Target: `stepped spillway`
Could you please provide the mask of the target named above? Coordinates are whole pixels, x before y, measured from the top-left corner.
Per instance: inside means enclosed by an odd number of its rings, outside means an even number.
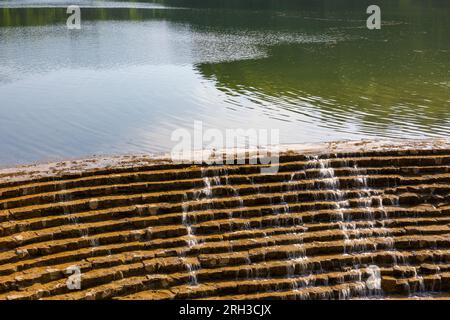
[[[87,160],[0,170],[0,299],[320,299],[450,297],[450,140],[429,141],[332,143],[303,148],[290,146],[281,153],[278,172],[271,174],[261,174],[261,164],[205,165],[175,164],[167,160],[148,157],[120,157],[107,161]],[[75,289],[67,285],[73,267],[80,271],[80,286]]]

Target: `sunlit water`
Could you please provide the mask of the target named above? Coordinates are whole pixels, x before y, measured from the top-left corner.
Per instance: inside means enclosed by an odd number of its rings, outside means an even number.
[[[381,30],[371,31],[366,28],[366,9],[370,1],[320,1],[281,1],[274,7],[273,1],[260,0],[256,6],[237,1],[180,1],[136,2],[126,1],[0,0],[0,165],[6,165],[105,154],[169,152],[176,142],[171,140],[171,133],[178,128],[192,129],[195,120],[203,121],[205,128],[271,128],[280,130],[280,143],[294,143],[379,137],[398,138],[450,137],[450,5],[444,1],[411,2],[379,1],[382,11],[383,25]],[[67,30],[65,6],[78,3],[82,8],[82,30]]]

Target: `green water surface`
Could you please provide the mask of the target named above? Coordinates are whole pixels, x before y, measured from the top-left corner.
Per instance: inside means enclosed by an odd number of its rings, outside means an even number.
[[[160,1],[0,0],[0,165],[5,165],[101,154],[169,152],[175,143],[170,138],[173,131],[179,128],[192,129],[194,121],[202,121],[206,128],[264,128],[280,130],[280,143],[293,143],[370,138],[405,138],[450,137],[450,1],[401,0],[377,1],[381,9],[382,30],[368,30],[366,8],[375,1],[293,0],[172,0]],[[80,5],[82,15],[81,30],[67,30],[67,5]]]

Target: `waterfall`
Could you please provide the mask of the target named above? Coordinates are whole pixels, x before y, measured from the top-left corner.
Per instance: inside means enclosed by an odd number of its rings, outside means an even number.
[[[358,195],[358,199],[361,203],[360,207],[367,211],[365,219],[361,221],[364,227],[359,227],[356,221],[352,221],[351,216],[347,211],[351,208],[350,202],[345,193],[341,189],[339,178],[335,174],[335,170],[330,165],[330,159],[323,160],[316,156],[311,158],[306,165],[307,168],[312,168],[319,169],[319,175],[320,181],[317,182],[319,189],[333,192],[331,196],[326,196],[326,200],[334,202],[336,213],[336,220],[343,235],[344,241],[344,255],[356,253],[363,253],[376,250],[376,244],[369,248],[368,243],[371,235],[375,232],[382,234],[386,241],[388,249],[393,249],[393,240],[388,229],[383,227],[379,229],[375,229],[375,217],[373,211],[373,207],[376,201],[378,205],[378,209],[384,212],[385,217],[388,213],[384,210],[382,198],[376,191],[370,188],[368,176],[361,173],[356,164],[353,168],[356,174],[357,187],[362,188]],[[377,295],[381,294],[381,276],[379,266],[375,265],[368,266],[369,280],[363,281],[360,269],[361,265],[354,264],[353,269],[357,275],[356,279],[358,284],[355,290],[360,295]],[[347,299],[352,297],[351,293],[348,288],[339,293],[339,299]],[[349,167],[347,161],[343,160],[345,169]],[[324,184],[324,188],[319,187],[321,182]],[[307,172],[305,177],[310,178]]]
[[[191,248],[195,245],[199,243],[198,242],[192,229],[191,224],[191,218],[189,214],[188,196],[184,193],[181,208],[182,206],[182,223],[185,227],[187,231],[187,243],[189,248]]]
[[[74,215],[70,207],[65,204],[73,200],[73,197],[66,187],[66,183],[62,183],[59,191],[62,191],[62,193],[57,193],[56,196],[57,203],[63,206],[63,214],[68,217],[69,224],[79,226],[78,230],[80,237],[85,238],[89,238],[89,232],[87,228],[83,228],[83,226],[79,223],[79,219]],[[97,199],[91,199],[89,202],[89,207],[91,210],[95,210],[98,204]],[[89,240],[91,247],[96,247],[100,245],[98,239],[91,239]]]
[[[213,172],[213,176],[208,176],[208,170],[202,167],[201,170],[201,176],[203,183],[203,188],[192,193],[192,200],[195,201],[207,200],[207,209],[214,209],[214,205],[212,201],[214,198],[213,187],[222,186],[221,179],[221,174],[225,171],[225,180],[228,185],[228,176],[226,170],[219,169],[219,170]],[[187,193],[184,193],[182,201],[182,223],[185,227],[187,232],[187,238],[188,252],[195,246],[202,242],[195,234],[195,229],[191,226],[197,222],[195,216],[190,214]],[[189,263],[184,254],[181,258],[189,274],[189,284],[193,286],[199,285],[196,274],[199,269],[199,266]],[[236,189],[229,185],[233,191],[233,194],[240,199],[241,208],[243,206],[243,202]],[[229,212],[229,220],[233,215]]]
[[[344,236],[345,248],[347,248],[347,243],[350,244],[351,242],[348,232],[348,227],[354,228],[351,222],[346,222],[345,215],[344,216],[345,209],[349,208],[349,201],[345,199],[344,194],[340,188],[340,183],[338,177],[336,177],[334,169],[329,165],[330,161],[329,159],[324,160],[319,158],[318,156],[314,156],[307,162],[306,168],[311,169],[319,168],[319,175],[320,181],[316,182],[319,190],[326,190],[332,192],[331,196],[326,196],[325,200],[334,202],[334,206],[336,211],[336,220],[343,235]],[[324,182],[325,188],[321,188],[320,182]],[[315,178],[309,176],[307,171],[306,174],[306,178]],[[345,255],[347,252],[343,251]]]

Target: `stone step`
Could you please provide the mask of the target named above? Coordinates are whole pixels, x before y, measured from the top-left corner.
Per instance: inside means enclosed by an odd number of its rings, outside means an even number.
[[[231,251],[251,250],[253,256],[249,253],[241,255],[241,261],[258,261],[258,259],[267,259],[267,255],[277,258],[286,259],[298,255],[316,255],[325,252],[351,253],[365,251],[372,251],[382,248],[391,249],[407,247],[414,248],[420,248],[428,246],[436,246],[442,248],[446,248],[448,244],[447,229],[435,225],[434,229],[429,228],[425,234],[423,228],[415,227],[409,231],[402,228],[394,229],[380,228],[344,231],[340,230],[333,231],[327,230],[301,234],[273,235],[269,238],[251,238],[247,240],[225,240],[218,238],[214,241],[200,243],[190,248],[186,248],[186,238],[177,238],[159,243],[160,248],[168,248],[182,245],[188,254],[201,257],[206,265],[213,265],[213,262],[208,262],[208,254],[212,254],[212,261],[222,257],[218,254]],[[66,247],[70,251],[74,251],[74,259],[79,258],[77,250],[92,246],[92,239],[74,239],[71,241],[54,241],[26,247],[21,247],[18,251],[27,253],[25,257],[17,255],[3,257],[3,263],[19,261],[25,259],[37,260],[35,265],[39,265],[39,256],[64,252]],[[107,246],[110,242],[102,243],[107,239],[114,239],[115,233],[97,238],[98,243],[102,246]],[[1,274],[7,274],[18,269],[12,266],[3,270]],[[155,248],[158,241],[151,241],[145,244],[147,248]],[[133,233],[127,241],[139,240],[137,233]],[[28,267],[34,266],[32,261],[28,261]],[[89,250],[84,256],[90,257]],[[266,247],[267,252],[259,250]],[[121,237],[116,237],[120,242]],[[214,261],[215,265],[220,263]],[[347,238],[352,241],[344,240]],[[24,269],[23,265],[20,270]],[[67,243],[71,243],[70,247]]]
[[[74,224],[83,229],[83,224],[115,220],[130,219],[141,219],[148,221],[149,225],[160,225],[181,223],[183,216],[181,212],[156,215],[156,209],[151,205],[119,207],[111,209],[104,209],[65,215],[16,220],[0,223],[0,236],[6,237],[18,233],[59,227],[66,225],[72,229]],[[246,207],[240,207],[228,209],[210,209],[188,213],[189,219],[198,222],[236,217],[245,218],[258,217],[282,213],[296,213],[305,212],[305,222],[313,219],[317,221],[324,221],[336,219],[336,212],[332,209],[337,207],[335,202],[309,203],[304,202],[300,204],[289,202],[291,203]],[[396,217],[400,214],[409,216],[411,212],[420,216],[426,213],[428,217],[439,216],[444,213],[431,206],[425,210],[426,206],[405,209],[400,207],[393,208],[382,206],[384,199],[384,204],[396,202],[396,198],[380,196],[367,199],[360,199],[360,201],[350,199],[349,204],[357,207],[345,209],[345,215],[353,219],[366,215],[371,218],[378,218],[384,216]],[[309,209],[319,213],[312,216],[308,213]],[[371,205],[376,208],[362,208]],[[410,192],[407,197],[411,198]]]
[[[161,215],[157,216],[151,215],[143,215],[139,216],[127,215],[115,217],[117,210],[100,215],[95,220],[88,214],[71,215],[70,217],[57,217],[44,220],[36,219],[31,219],[31,223],[26,223],[30,220],[22,220],[16,223],[2,224],[0,234],[8,235],[0,238],[0,243],[5,247],[11,248],[21,244],[31,243],[29,239],[41,238],[41,241],[94,234],[114,229],[119,230],[136,229],[175,224],[181,224],[183,217],[183,213]],[[308,222],[313,221],[321,222],[334,221],[340,219],[348,220],[369,219],[377,219],[389,217],[393,218],[401,215],[405,217],[420,217],[424,215],[429,218],[442,216],[442,211],[426,205],[413,208],[407,210],[395,207],[375,207],[361,208],[353,204],[353,208],[342,210],[316,210],[312,212],[302,211],[302,205],[286,205],[270,206],[255,209],[251,207],[244,207],[239,210],[195,212],[189,215],[189,219],[196,223],[192,225],[201,231],[203,227],[210,228],[209,224],[220,225],[226,220],[225,224],[233,223],[233,219],[238,219],[240,226],[245,226],[246,222],[253,224],[256,218],[269,216],[271,220],[278,219],[280,223]],[[383,197],[371,199],[372,204],[382,203]]]
[[[221,231],[235,232],[240,231],[245,232],[249,226],[255,226],[255,220],[261,228],[269,226],[279,227],[282,225],[292,227],[296,226],[295,221],[304,221],[298,229],[309,233],[325,229],[329,231],[346,228],[350,233],[354,229],[358,230],[362,229],[387,230],[386,228],[403,228],[402,232],[412,234],[416,232],[432,234],[445,233],[449,232],[448,226],[450,222],[450,218],[444,217],[410,218],[374,220],[369,221],[363,220],[351,220],[340,222],[330,222],[306,223],[306,221],[317,221],[304,214],[289,213],[279,218],[275,216],[263,219],[259,218],[244,219],[236,218],[214,221],[218,230],[217,235],[222,237]],[[110,224],[106,222],[100,222],[89,224],[68,226],[46,229],[34,233],[26,232],[0,239],[0,243],[6,247],[14,248],[35,243],[65,239],[77,238],[81,235],[88,235],[93,236],[120,230],[127,232],[142,230],[141,239],[158,239],[160,234],[167,238],[167,233],[161,233],[160,229],[152,224],[154,219],[139,218],[134,221],[130,219],[115,221]],[[262,234],[265,230],[251,229],[246,237],[254,237],[258,232]],[[198,233],[194,236],[200,241],[204,241],[205,234]],[[195,231],[204,229],[202,224],[192,225]],[[362,218],[367,218],[367,213],[361,210]],[[330,215],[329,221],[335,221],[335,215]],[[101,241],[92,239],[95,244]],[[417,211],[411,215],[417,217]],[[163,226],[164,231],[168,226]],[[176,237],[179,233],[173,233]],[[347,213],[344,217],[348,219]],[[418,222],[422,225],[417,226]]]
[[[409,295],[388,294],[382,295],[384,296],[379,299],[388,300],[450,300],[450,295],[449,293],[435,292],[424,292],[422,293],[417,293]],[[355,298],[356,301],[359,298]]]
[[[317,287],[323,287],[332,286],[339,283],[354,281],[365,281],[368,276],[365,269],[343,272],[334,272],[317,274],[298,277],[280,278],[269,277],[265,278],[234,281],[207,282],[196,285],[181,285],[170,288],[170,299],[194,299],[233,294],[250,294],[258,292],[262,292],[284,290],[293,290],[298,291],[306,288],[312,284]],[[168,290],[150,290],[140,291],[124,296],[117,296],[114,298],[122,300],[151,299],[151,297],[165,297],[163,293]]]
[[[367,292],[366,284],[363,282],[350,282],[332,286],[316,287],[307,288],[299,290],[294,290],[290,289],[286,290],[280,290],[250,294],[235,294],[220,296],[215,296],[202,298],[202,299],[245,300],[274,300],[278,299],[289,300],[310,300],[337,299],[341,300],[345,299],[364,298],[370,297],[370,292]],[[441,290],[448,290],[450,283],[450,275],[447,274],[443,274],[440,281],[443,284],[438,288]],[[412,279],[408,284],[410,288],[415,288],[419,286],[419,280],[415,279]],[[437,280],[430,277],[423,281],[431,282],[429,288],[433,288],[433,283],[437,283]],[[382,278],[382,287],[386,289],[386,279]],[[406,290],[405,290],[405,292],[411,292]]]
[[[442,273],[430,275],[416,276],[408,278],[397,279],[397,278],[390,276],[383,276],[381,282],[383,291],[389,294],[393,294],[410,295],[416,293],[423,293],[428,291],[432,292],[439,291],[446,291],[450,290],[450,272],[446,272]]]
[[[6,235],[31,229],[31,230],[71,223],[103,221],[113,219],[120,219],[126,217],[132,217],[153,216],[157,215],[163,220],[166,216],[171,222],[172,216],[177,221],[175,217],[187,211],[189,203],[185,203],[184,207],[177,205],[164,204],[164,207],[158,207],[152,204],[146,205],[139,205],[89,211],[73,214],[50,216],[44,218],[34,217],[23,217],[23,219],[11,219],[6,222],[0,223],[0,235]],[[195,212],[187,213],[190,215],[201,215],[200,211],[210,212],[218,216],[223,216],[223,212],[234,212],[244,210],[251,210],[251,212],[275,212],[280,209],[286,208],[287,200],[291,210],[307,210],[324,208],[325,209],[332,209],[337,207],[335,201],[321,202],[313,202],[297,204],[300,197],[299,193],[287,193],[285,194],[275,194],[272,198],[264,196],[257,196],[264,205],[259,205],[254,201],[254,197],[241,198],[242,202],[238,200],[239,206],[229,208],[217,209],[211,209],[209,205],[203,205],[204,209],[197,207]],[[364,201],[371,200],[374,205],[379,205],[382,200],[385,205],[398,201],[397,196],[393,195],[369,199],[359,199],[363,194],[368,195],[376,192],[369,192],[364,190],[360,193],[356,192],[352,192],[345,194],[349,197],[353,195],[356,199],[349,198],[350,203],[356,205],[361,201],[361,206],[365,205]],[[327,193],[321,192],[321,198],[328,198],[335,195],[332,193]],[[191,204],[210,203],[206,201],[195,201]],[[229,204],[235,204],[234,199],[228,199]],[[268,204],[274,207],[273,211]],[[241,205],[248,204],[244,207],[239,205]],[[176,209],[181,209],[177,213]]]
[[[242,177],[241,181],[233,181],[227,178],[218,178],[213,181],[207,195],[202,195],[205,191],[205,183],[204,179],[148,183],[132,183],[128,184],[100,186],[29,195],[19,197],[0,200],[0,208],[5,210],[14,208],[47,204],[59,204],[76,200],[97,197],[99,202],[104,197],[115,195],[119,196],[145,193],[148,197],[154,193],[156,197],[165,191],[164,196],[169,197],[169,201],[182,201],[186,195],[187,199],[194,199],[200,196],[214,196],[219,197],[234,194],[244,195],[255,192],[262,193],[273,190],[271,187],[278,187],[283,191],[302,190],[329,189],[338,185],[341,189],[368,187],[376,188],[384,186],[411,185],[448,183],[450,179],[450,174],[438,174],[419,177],[403,177],[399,175],[336,176],[331,183],[329,178],[319,178],[298,180],[300,174],[278,174],[273,176],[258,176],[261,178],[265,177],[265,181],[257,182],[252,181],[247,177]],[[170,200],[172,195],[174,200]]]
[[[416,265],[396,265],[392,267],[388,267],[382,268],[380,270],[381,275],[398,279],[413,278],[422,275],[434,275],[450,271],[450,264],[446,263],[424,263]]]
[[[430,211],[434,214],[420,220],[416,218],[421,211],[417,210],[410,214],[415,218],[406,218],[404,214],[402,219],[386,219],[391,210],[383,209],[378,212],[362,209],[358,211],[352,209],[352,213],[358,212],[360,220],[354,220],[358,216],[351,215],[346,212],[342,214],[343,221],[331,222],[337,220],[334,211],[317,212],[306,214],[287,213],[275,216],[248,218],[231,218],[220,220],[213,220],[191,225],[197,236],[202,241],[202,236],[211,234],[211,228],[215,229],[217,234],[239,230],[244,231],[248,228],[285,225],[294,226],[301,222],[303,227],[303,231],[309,233],[320,230],[326,230],[330,231],[345,228],[350,235],[356,227],[356,233],[363,232],[362,228],[372,228],[375,234],[378,230],[390,231],[385,227],[403,227],[401,231],[406,234],[439,234],[449,232],[448,224],[450,218],[444,217],[439,217],[439,210]],[[103,233],[117,234],[117,230],[124,230],[120,236],[133,240],[146,240],[182,236],[187,234],[186,229],[180,224],[157,226],[153,226],[154,217],[127,219],[105,222],[99,222],[87,224],[69,225],[32,232],[24,232],[11,236],[0,238],[0,242],[4,247],[15,248],[29,251],[30,244],[45,243],[41,244],[46,248],[45,242],[55,243],[56,240],[71,239],[75,238],[84,243],[103,243]],[[328,219],[319,219],[326,213]],[[375,220],[377,215],[383,220]],[[422,222],[421,226],[415,226],[418,222]],[[305,222],[319,222],[324,221],[318,224]],[[77,239],[84,235],[85,239]],[[106,239],[114,239],[106,235]]]
[[[7,281],[1,281],[0,287],[4,288],[8,286],[8,279],[9,277],[9,285],[16,283],[23,285],[28,282],[34,282],[31,280],[36,280],[37,272],[32,273],[28,272],[24,275],[17,275],[6,277]],[[152,266],[153,264],[152,271],[158,270],[166,273],[170,269],[164,270],[160,268],[169,266],[173,270],[178,270],[180,263],[180,257],[168,258],[172,259],[172,263],[168,263],[162,262],[163,258],[153,259]],[[54,268],[46,268],[44,273],[39,278],[41,282],[46,279],[47,280],[54,280],[55,277],[61,277],[64,273],[60,270],[64,270],[69,264],[65,264],[67,265],[52,267]],[[109,267],[109,263],[114,260],[112,256],[108,259],[95,258],[89,259],[86,263],[79,267],[84,271],[93,267]],[[309,263],[312,267],[316,262],[316,268],[319,264],[321,269],[323,268],[322,264],[329,260],[325,257],[316,257],[311,259],[315,259],[316,260],[311,262],[304,260],[299,262],[294,260],[293,262],[294,264],[298,262],[301,267],[298,271],[300,270],[300,272],[305,271],[305,266]],[[153,253],[133,255],[127,255],[128,263],[137,261],[141,261],[146,258],[155,257],[154,251]],[[223,270],[215,270],[215,275],[207,274],[206,277],[208,279],[212,277],[217,276],[220,278],[223,273]],[[202,268],[198,274],[198,278],[202,278]],[[124,255],[120,261],[122,264],[126,260]],[[362,255],[363,259],[371,259],[366,255]],[[415,257],[420,257],[420,255],[415,255],[412,253],[409,255]],[[242,266],[235,270],[245,268],[249,266]],[[344,256],[336,257],[331,259],[334,260],[337,258],[344,258]],[[436,257],[431,257],[433,258],[428,260],[436,260]],[[383,255],[384,254],[375,252],[372,254],[379,254]],[[426,254],[430,255],[430,251],[427,251]],[[441,255],[446,253],[439,252],[440,256]],[[426,257],[420,261],[426,261]],[[102,274],[100,271],[94,274]],[[400,254],[396,252],[391,255]],[[255,264],[252,264],[251,267],[255,267]],[[449,257],[449,253],[447,253],[446,257]],[[376,260],[372,258],[372,263]],[[282,264],[286,269],[286,264]],[[228,267],[229,270],[234,269],[229,267]],[[290,272],[293,273],[295,268]],[[355,256],[351,258],[355,260]],[[360,260],[359,263],[364,262]],[[329,267],[328,264],[324,266]],[[192,259],[191,257],[186,259]],[[375,261],[380,263],[381,261]],[[195,264],[192,261],[191,264]],[[345,265],[342,262],[341,265]],[[149,270],[147,265],[147,271]],[[249,273],[248,269],[246,273]],[[251,271],[250,274],[254,274]]]
[[[215,166],[203,168],[199,166],[177,165],[163,165],[164,170],[157,170],[159,166],[135,168],[129,172],[117,172],[121,170],[107,170],[83,174],[83,177],[79,173],[73,177],[43,178],[40,182],[32,181],[28,182],[14,183],[10,186],[6,183],[0,184],[0,198],[23,196],[39,192],[51,192],[81,187],[88,187],[112,184],[131,183],[141,181],[149,182],[200,178],[204,176],[231,175],[235,174],[248,175],[259,175],[263,165],[235,165]],[[339,158],[324,160],[326,164],[333,168],[354,168],[354,166],[372,168],[383,167],[383,166],[400,168],[405,167],[428,167],[433,166],[440,167],[450,165],[450,156],[444,154],[435,156],[383,157],[368,158],[362,157],[342,159]],[[280,165],[279,172],[295,172],[303,170],[313,169],[320,164],[316,161],[296,161],[284,163],[280,160]]]
[[[186,193],[175,192],[171,194],[143,194],[123,196],[112,196],[72,201],[61,203],[28,206],[7,210],[0,211],[0,222],[4,222],[23,219],[77,213],[84,211],[98,210],[124,206],[152,204],[158,214],[164,208],[166,213],[172,207],[172,212],[177,211],[182,212],[184,208],[189,210],[198,208],[201,205],[208,207],[218,206],[223,207],[229,203],[233,207],[236,202],[240,206],[242,205],[241,200],[246,204],[251,202],[256,199],[266,199],[261,201],[272,203],[283,200],[284,195],[293,200],[307,200],[311,201],[328,200],[338,200],[339,197],[359,197],[372,194],[381,194],[382,189],[374,190],[356,189],[335,191],[337,190],[316,190],[288,191],[283,184],[273,184],[267,185],[263,188],[255,186],[240,187],[240,189],[222,188],[222,192],[225,189],[227,193],[221,198],[204,198],[199,200],[194,197],[192,192],[190,198],[187,198]],[[237,196],[239,191],[243,193]]]
[[[70,275],[68,268],[74,266],[78,267],[81,273],[81,286],[84,288],[92,287],[118,278],[124,278],[138,275],[155,274],[168,274],[187,271],[187,265],[198,264],[197,258],[163,257],[155,258],[153,254],[138,257],[130,257],[126,262],[118,263],[112,266],[99,268],[93,260],[88,260],[81,264],[74,265],[70,264],[66,264],[55,266],[48,268],[33,269],[34,273],[26,272],[22,273],[0,278],[0,292],[10,291],[27,291],[34,294],[38,294],[35,284],[37,283],[47,288],[52,288],[58,292],[71,290],[68,288],[59,288],[67,282],[67,280]],[[51,295],[57,292],[50,292]]]
[[[250,294],[260,292],[292,290],[297,291],[313,286],[317,288],[331,286],[354,281],[362,282],[366,287],[366,295],[379,295],[381,290],[374,289],[367,281],[373,274],[370,269],[364,268],[341,272],[334,272],[313,274],[301,277],[265,278],[235,281],[231,281],[211,282],[201,283],[196,286],[188,285],[177,286],[170,289],[171,294],[169,299],[195,299],[235,294]],[[428,276],[422,277],[424,287],[431,291],[442,287],[450,285],[450,278],[439,276]],[[116,298],[129,300],[144,299],[151,299],[152,296],[164,296],[154,289],[149,291],[137,292],[121,297]],[[397,291],[393,290],[388,293],[400,293]],[[384,287],[389,285],[385,282]],[[406,279],[410,281],[415,279]],[[381,280],[387,278],[379,278]]]
[[[271,194],[277,199],[277,195],[273,192],[283,192],[289,195],[293,193],[303,197],[298,200],[312,200],[331,199],[338,200],[346,195],[344,191],[348,193],[362,191],[358,194],[374,193],[383,191],[378,187],[387,186],[387,193],[409,192],[414,191],[424,193],[432,192],[431,196],[437,197],[436,200],[447,200],[449,193],[449,184],[434,184],[430,185],[422,184],[412,186],[397,186],[402,179],[394,176],[376,176],[367,178],[372,190],[360,182],[353,184],[356,180],[345,178],[339,179],[339,184],[342,191],[330,189],[337,180],[332,181],[333,185],[326,187],[331,183],[324,178],[324,190],[318,190],[314,187],[306,188],[297,188],[301,191],[291,191],[303,183],[269,183],[262,185],[239,185],[235,187],[229,186],[214,186],[209,189],[198,189],[187,192],[146,193],[142,194],[115,196],[107,196],[62,202],[23,206],[18,208],[0,211],[0,222],[15,219],[20,219],[53,215],[64,213],[75,213],[85,210],[93,210],[135,204],[153,204],[157,206],[162,203],[167,204],[185,201],[189,209],[189,201],[198,202],[199,195],[204,194],[202,201],[213,206],[217,202],[225,202],[231,198],[235,199],[237,195],[243,200],[256,194],[261,195]],[[422,182],[450,180],[450,175],[439,175],[439,177],[431,177],[427,180],[413,180],[417,182]],[[353,185],[357,188],[366,187],[363,189],[347,189]],[[390,185],[396,185],[396,188],[389,188]],[[21,204],[19,200],[14,206]],[[11,205],[9,202],[3,205]]]
[[[203,179],[192,180],[150,183],[136,183],[120,185],[110,185],[88,188],[82,188],[53,192],[29,195],[19,197],[0,200],[0,206],[4,209],[11,209],[24,206],[51,203],[58,203],[67,202],[88,197],[115,195],[126,195],[146,192],[149,195],[153,193],[157,195],[162,191],[168,191],[164,194],[178,194],[182,189],[185,193],[188,188],[191,196],[200,195],[205,188],[205,183]],[[259,176],[266,178],[258,184],[245,177],[240,182],[235,184],[230,181],[212,180],[211,191],[211,195],[220,195],[227,194],[223,189],[231,189],[233,194],[235,190],[243,189],[242,195],[244,195],[245,189],[253,186],[261,188],[273,186],[279,186],[286,185],[286,190],[293,188],[300,190],[307,190],[308,188],[319,189],[329,189],[330,179],[326,178],[310,180],[306,179],[299,180],[297,176],[292,176],[291,174],[283,175]],[[398,184],[401,179],[412,179],[410,178],[403,178],[399,175],[367,175],[363,176],[337,177],[334,180],[341,188],[356,187],[362,186],[360,181],[363,177],[372,187]],[[422,183],[428,181],[434,182],[438,180],[445,180],[450,175],[444,174],[429,176],[426,180],[422,179]],[[414,180],[419,183],[421,180]]]
[[[115,184],[74,189],[43,193],[39,193],[0,200],[0,208],[5,209],[10,209],[30,205],[34,205],[50,203],[58,203],[93,197],[98,197],[114,195],[122,195],[154,192],[155,194],[166,191],[172,193],[183,190],[184,191],[189,190],[193,195],[200,194],[205,187],[205,179],[197,179],[195,180],[181,180],[147,183]],[[239,176],[240,180],[234,179],[228,176],[222,177],[217,177],[212,181],[211,192],[219,195],[223,194],[219,191],[224,188],[233,188],[233,186],[247,186],[251,185],[260,186],[268,185],[271,183],[288,183],[288,187],[304,190],[308,188],[326,188],[329,184],[328,179],[315,178],[314,180],[309,180],[305,178],[300,179],[300,175],[288,174],[280,174],[264,176],[258,175],[261,181],[257,182],[247,176]],[[348,186],[359,186],[358,179],[359,176],[349,177],[336,177],[336,181],[343,187]],[[369,181],[384,178],[401,179],[400,175],[380,175],[380,177],[376,176],[365,176]]]
[[[255,228],[285,226],[294,226],[298,224],[310,223],[303,226],[310,231],[318,230],[317,222],[320,228],[338,229],[342,226],[341,218],[347,228],[364,227],[409,227],[408,232],[412,232],[415,223],[421,222],[423,227],[415,229],[425,232],[434,232],[431,225],[439,223],[445,227],[448,223],[448,219],[443,215],[442,211],[425,206],[408,209],[410,210],[387,207],[370,210],[357,208],[345,211],[341,215],[331,210],[301,213],[290,212],[286,214],[272,215],[266,215],[249,218],[231,217],[231,218],[201,221],[197,224],[193,224],[192,227],[198,237],[209,234],[236,231],[244,231],[248,228]],[[135,231],[130,235],[112,232],[118,236],[110,238],[106,235],[107,239],[156,239],[161,235],[163,237],[185,235],[186,231],[182,225],[176,224],[171,227],[165,225],[158,228],[152,225],[152,221],[156,221],[154,217],[117,220],[111,222],[108,230],[108,222],[98,222],[91,224],[67,225],[63,227],[50,228],[34,232],[25,232],[2,238],[3,246],[17,247],[24,244],[37,241],[50,241],[72,237],[78,237],[82,234],[92,235],[81,240],[92,243],[99,243],[103,241],[94,235],[115,229]],[[368,219],[373,220],[373,223],[364,223]],[[424,217],[420,220],[416,220],[420,217]],[[336,223],[330,225],[330,221]],[[396,217],[403,217],[402,220]]]
[[[201,298],[205,300],[214,300],[218,299],[222,300],[241,300],[245,299],[252,300],[342,300],[360,297],[367,297],[368,293],[365,284],[360,282],[351,282],[332,286],[307,288],[300,290],[281,290],[251,294],[242,294],[226,295],[218,297],[212,296],[214,297]]]
[[[88,288],[81,291],[65,294],[63,299],[92,298],[93,292],[96,299],[109,298],[129,292],[149,289],[144,283],[155,276],[159,279],[176,285],[193,277],[185,273],[168,275],[164,279],[153,274],[140,277],[140,281],[136,281],[137,275],[143,272],[151,272],[158,268],[166,274],[180,270],[179,261],[173,258],[171,262],[152,262],[140,264],[110,268],[108,272],[98,271],[82,274],[82,288]],[[360,281],[369,275],[364,269],[341,272],[331,272],[327,274],[320,273],[296,278],[295,268],[289,269],[276,262],[272,264],[250,266],[251,270],[260,270],[260,272],[249,272],[248,268],[245,273],[240,272],[236,273],[230,272],[233,268],[224,268],[220,273],[231,276],[230,281],[245,276],[231,288],[235,289],[237,284],[238,290],[248,293],[252,291],[251,281],[257,286],[259,280],[260,291],[265,282],[266,286],[270,281],[264,281],[265,277],[277,276],[283,278],[275,280],[280,287],[288,286],[297,291],[311,283],[315,286],[328,286],[333,284],[356,279]],[[70,291],[64,288],[65,280],[61,281],[54,281],[40,290],[30,288],[21,291],[22,297],[33,298],[40,298],[54,294],[59,294],[63,291]],[[182,287],[186,288],[186,284],[169,290],[175,294],[174,298],[195,298],[195,296],[183,296],[187,290],[176,290]],[[199,280],[205,278],[210,279],[215,277],[208,274],[207,270],[199,270],[196,275]],[[221,282],[216,285],[222,290],[222,294],[230,294],[223,283],[227,278],[219,278]],[[246,280],[248,276],[253,274],[257,275],[258,281]],[[158,280],[158,285],[167,289],[168,285]],[[191,292],[197,292],[197,286],[188,286]],[[149,285],[154,289],[158,286],[153,282]],[[109,280],[109,285],[101,285]],[[290,277],[286,279],[287,271]],[[132,279],[125,280],[128,276]],[[205,291],[199,289],[200,293]],[[342,275],[347,274],[348,278]],[[102,291],[108,288],[107,292]],[[200,288],[206,285],[202,284]]]
[[[367,219],[375,219],[379,218],[403,216],[405,217],[410,216],[417,217],[425,215],[425,217],[430,218],[442,216],[442,211],[429,208],[425,206],[407,210],[402,210],[395,208],[376,208],[372,210],[360,209],[351,209],[342,213],[344,220]],[[266,225],[267,222],[263,223],[260,217],[265,215],[260,215],[255,218],[241,219],[239,218],[245,216],[245,210],[238,213],[237,217],[230,220],[230,215],[225,219],[220,220],[220,217],[215,216],[203,223],[193,226],[201,232],[206,228],[206,232],[212,228],[220,230],[233,229],[245,229],[248,225],[255,227]],[[289,210],[289,214],[282,214],[270,217],[265,221],[275,221],[270,224],[276,225],[279,224],[294,224],[302,222],[315,221],[329,221],[338,220],[340,212],[325,210],[316,212],[312,217],[310,213],[303,213],[299,214],[295,213],[296,208]],[[3,245],[8,245],[13,246],[17,243],[26,242],[26,237],[35,237],[40,234],[44,237],[46,233],[48,238],[55,239],[55,229],[49,228],[48,230],[44,230],[40,233],[34,233],[26,232],[17,234],[17,235],[3,238]],[[79,236],[80,232],[86,234],[90,232],[98,233],[101,229],[100,223],[89,224],[67,225],[62,228],[57,228],[56,231],[60,232],[65,229],[68,234],[74,236]],[[111,222],[112,227],[117,226],[121,223],[125,226],[139,228],[153,226],[152,222],[158,218],[152,217],[135,219],[131,218]],[[179,222],[181,218],[171,215],[166,218],[170,221]],[[194,220],[201,222],[205,220],[197,214]],[[87,227],[98,225],[98,231]],[[108,224],[104,222],[106,231]],[[165,221],[163,216],[160,220]],[[232,227],[225,227],[230,225],[231,223]]]

